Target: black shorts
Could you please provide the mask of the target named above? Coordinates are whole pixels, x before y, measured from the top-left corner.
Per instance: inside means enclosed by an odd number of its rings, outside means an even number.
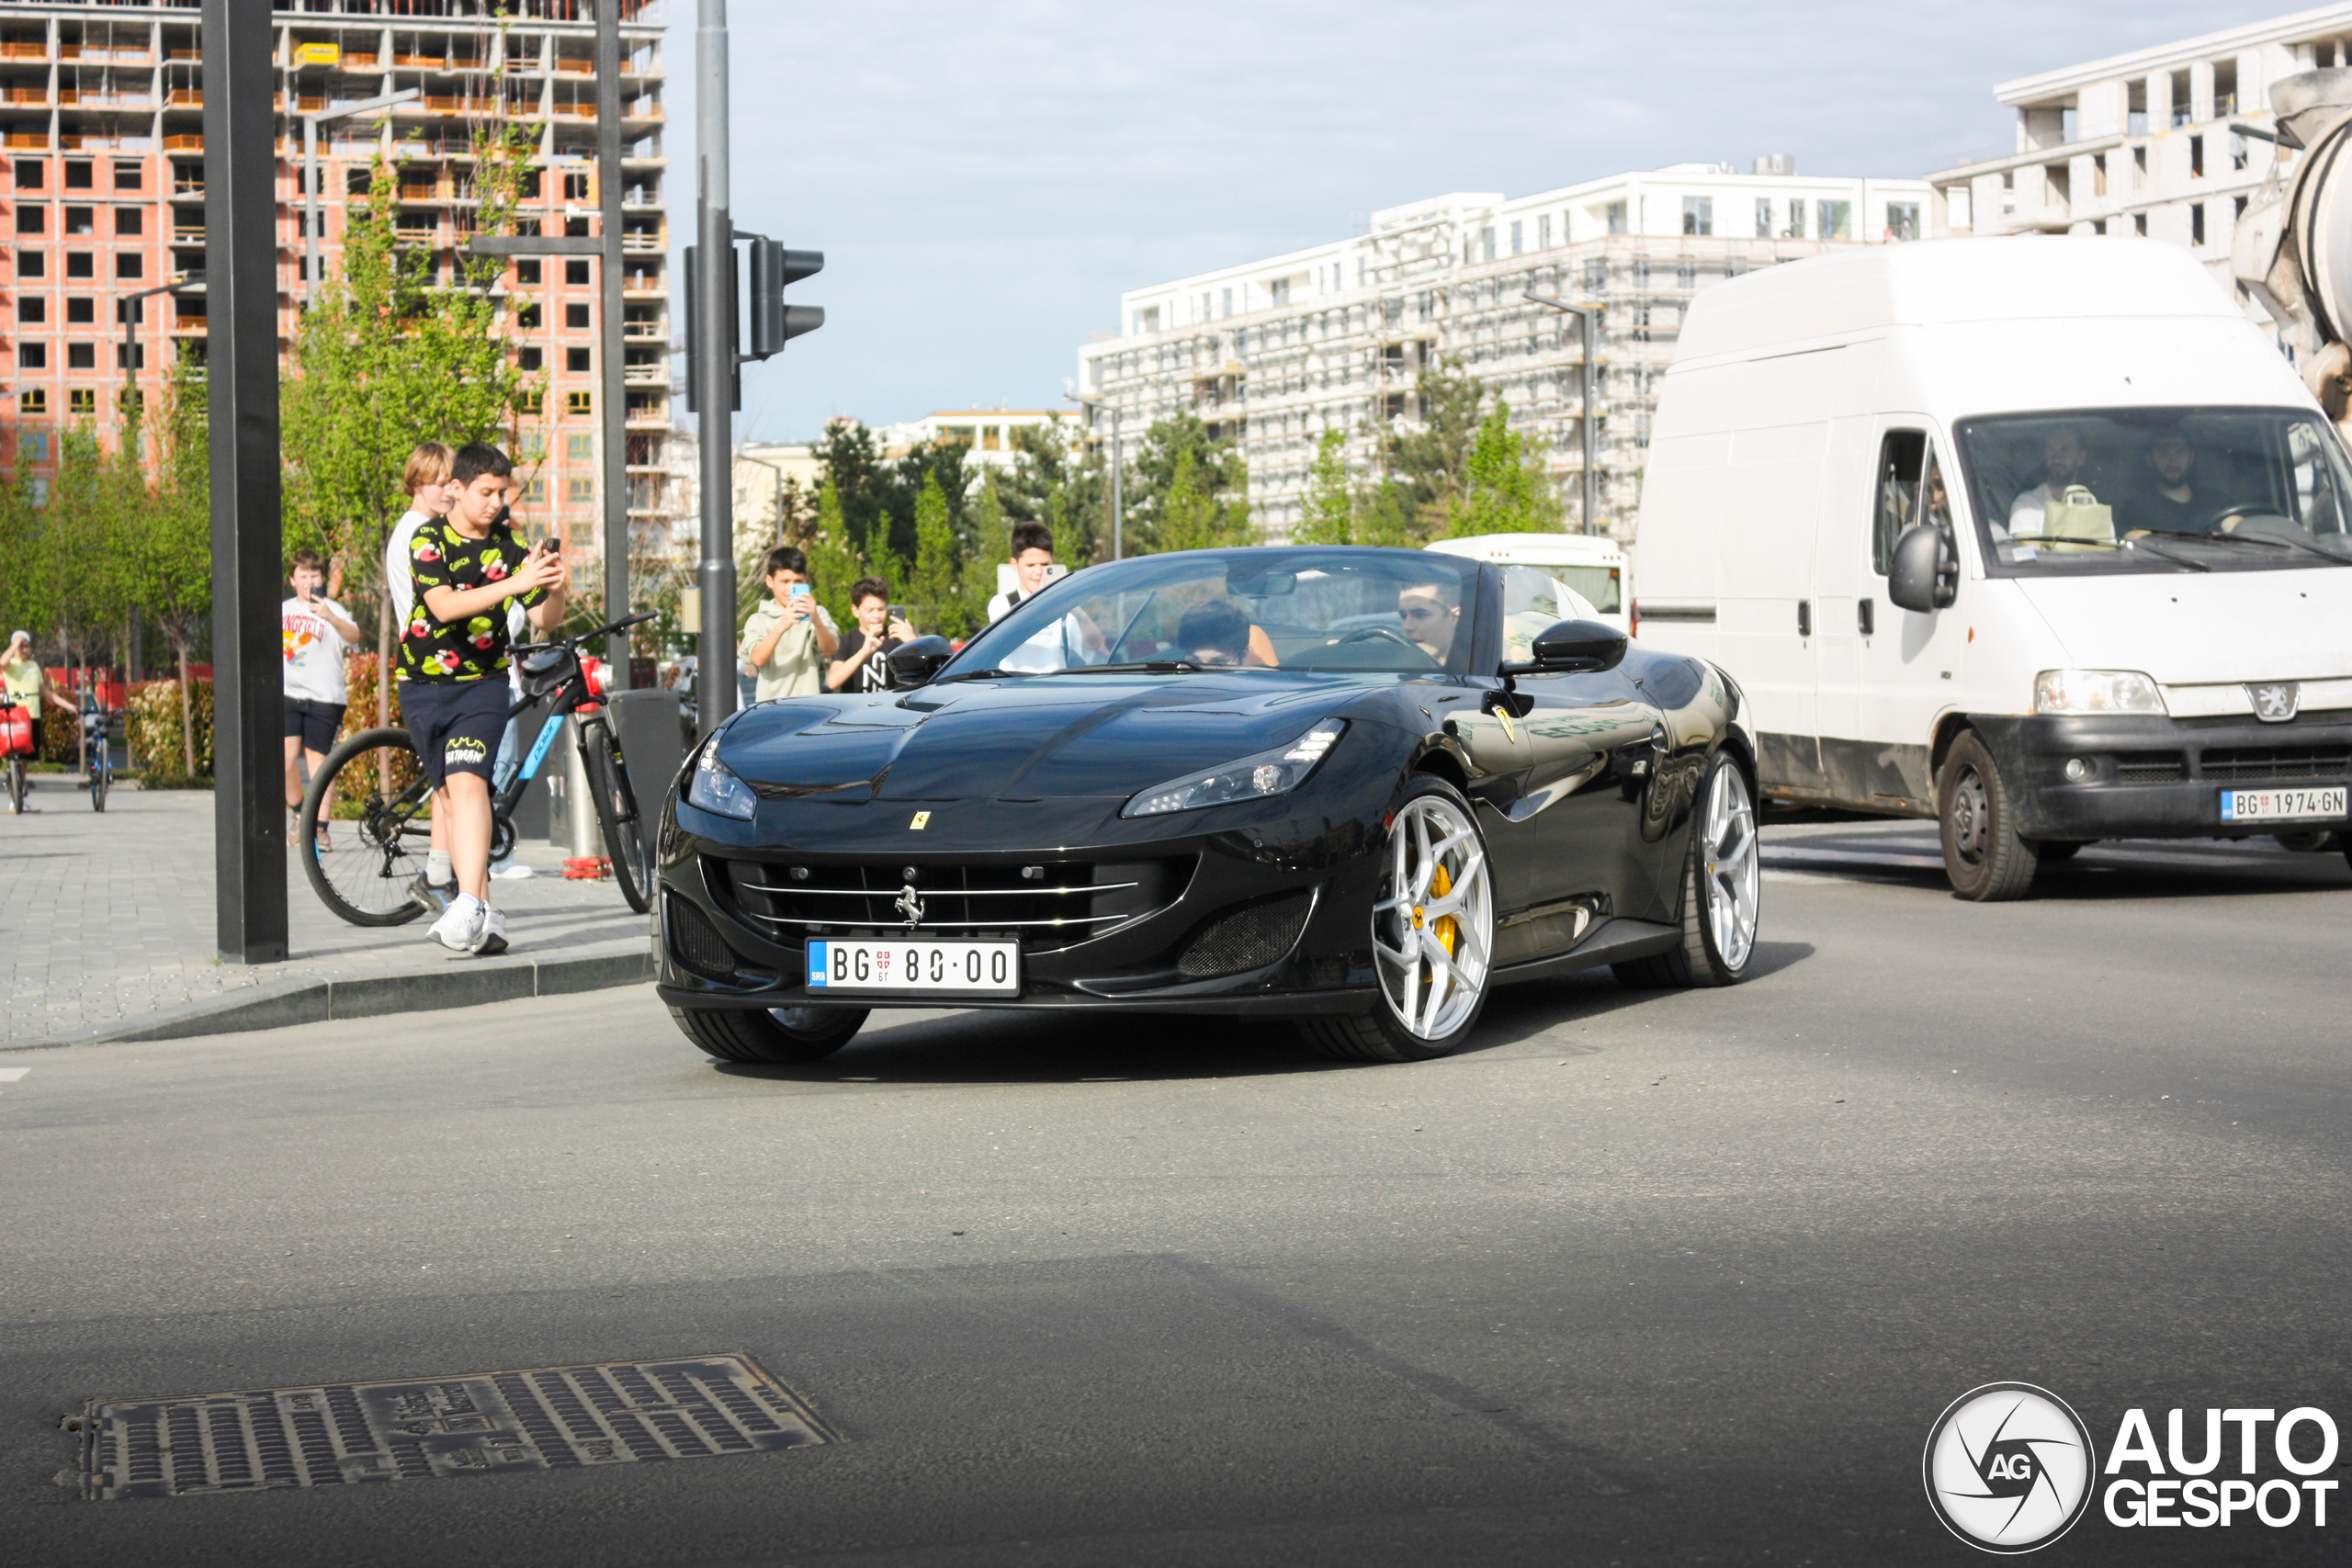
[[[289,696],[285,698],[284,737],[300,740],[305,750],[322,754],[333,750],[345,712],[346,705]]]
[[[456,682],[402,681],[400,689],[401,713],[430,786],[438,790],[450,773],[470,773],[491,779],[507,719],[513,692],[503,674]]]

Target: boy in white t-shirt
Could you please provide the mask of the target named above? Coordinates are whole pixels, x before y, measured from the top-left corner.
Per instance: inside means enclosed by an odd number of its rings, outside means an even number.
[[[403,486],[411,505],[396,522],[387,542],[383,563],[383,581],[391,599],[394,626],[405,627],[414,609],[411,553],[414,533],[426,521],[447,515],[453,502],[452,468],[455,455],[443,443],[427,441],[415,446],[404,468]],[[425,885],[442,894],[444,903],[456,893],[455,875],[447,841],[447,826],[436,813],[431,823]]]
[[[299,810],[304,791],[299,761],[306,756],[314,776],[335,744],[347,703],[345,657],[361,635],[344,606],[322,595],[326,564],[316,551],[305,549],[294,554],[288,581],[294,593],[281,606],[284,682],[285,794],[289,809]],[[321,847],[328,846],[331,811],[323,806],[318,831]]]

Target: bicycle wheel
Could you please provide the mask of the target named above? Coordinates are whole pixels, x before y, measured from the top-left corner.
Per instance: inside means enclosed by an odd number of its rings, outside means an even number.
[[[430,847],[430,800],[420,761],[405,728],[390,728],[363,731],[338,745],[314,775],[302,801],[295,851],[313,888],[331,911],[347,922],[364,926],[392,926],[414,920],[425,908],[413,895]]]
[[[92,761],[89,784],[91,801],[96,811],[105,812],[107,793],[110,784],[110,761],[102,749]]]
[[[7,785],[12,813],[21,814],[26,807],[27,783],[24,761],[19,757],[10,757],[6,765]]]
[[[616,883],[631,909],[641,914],[650,910],[650,881],[642,828],[625,760],[606,723],[593,719],[581,727],[580,743],[602,830]]]

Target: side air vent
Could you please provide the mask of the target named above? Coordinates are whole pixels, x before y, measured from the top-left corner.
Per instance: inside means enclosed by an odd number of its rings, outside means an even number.
[[[707,917],[688,901],[671,895],[665,899],[664,920],[672,954],[684,968],[709,978],[725,979],[733,976],[737,967],[737,956]]]
[[[1188,977],[1204,978],[1249,971],[1273,964],[1287,953],[1299,938],[1311,908],[1312,895],[1299,893],[1231,912],[1210,922],[1193,940],[1179,962],[1179,971]]]

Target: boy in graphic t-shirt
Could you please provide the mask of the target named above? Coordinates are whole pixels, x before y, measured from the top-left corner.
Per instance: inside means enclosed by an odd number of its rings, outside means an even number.
[[[299,811],[304,788],[298,759],[306,757],[311,776],[316,776],[335,743],[347,704],[345,656],[359,639],[359,630],[344,606],[322,593],[326,576],[324,559],[315,550],[302,549],[292,556],[288,582],[294,593],[280,605],[284,667],[284,721],[285,795],[288,808]],[[332,797],[322,806],[318,829],[319,847],[329,848]]]
[[[839,638],[835,658],[827,664],[826,688],[838,693],[874,693],[894,689],[895,684],[888,661],[889,653],[917,637],[915,631],[903,615],[892,615],[888,581],[869,575],[855,581],[851,590],[855,626]]]
[[[495,953],[507,947],[503,916],[487,903],[492,818],[490,784],[510,707],[508,603],[519,603],[529,612],[528,622],[544,635],[560,626],[566,594],[566,568],[550,543],[527,547],[498,516],[509,488],[513,464],[495,446],[471,442],[454,454],[451,478],[455,495],[447,517],[422,522],[410,541],[409,564],[414,597],[399,649],[403,714],[434,797],[434,815],[447,818],[448,847],[460,892],[427,935],[457,954]]]

